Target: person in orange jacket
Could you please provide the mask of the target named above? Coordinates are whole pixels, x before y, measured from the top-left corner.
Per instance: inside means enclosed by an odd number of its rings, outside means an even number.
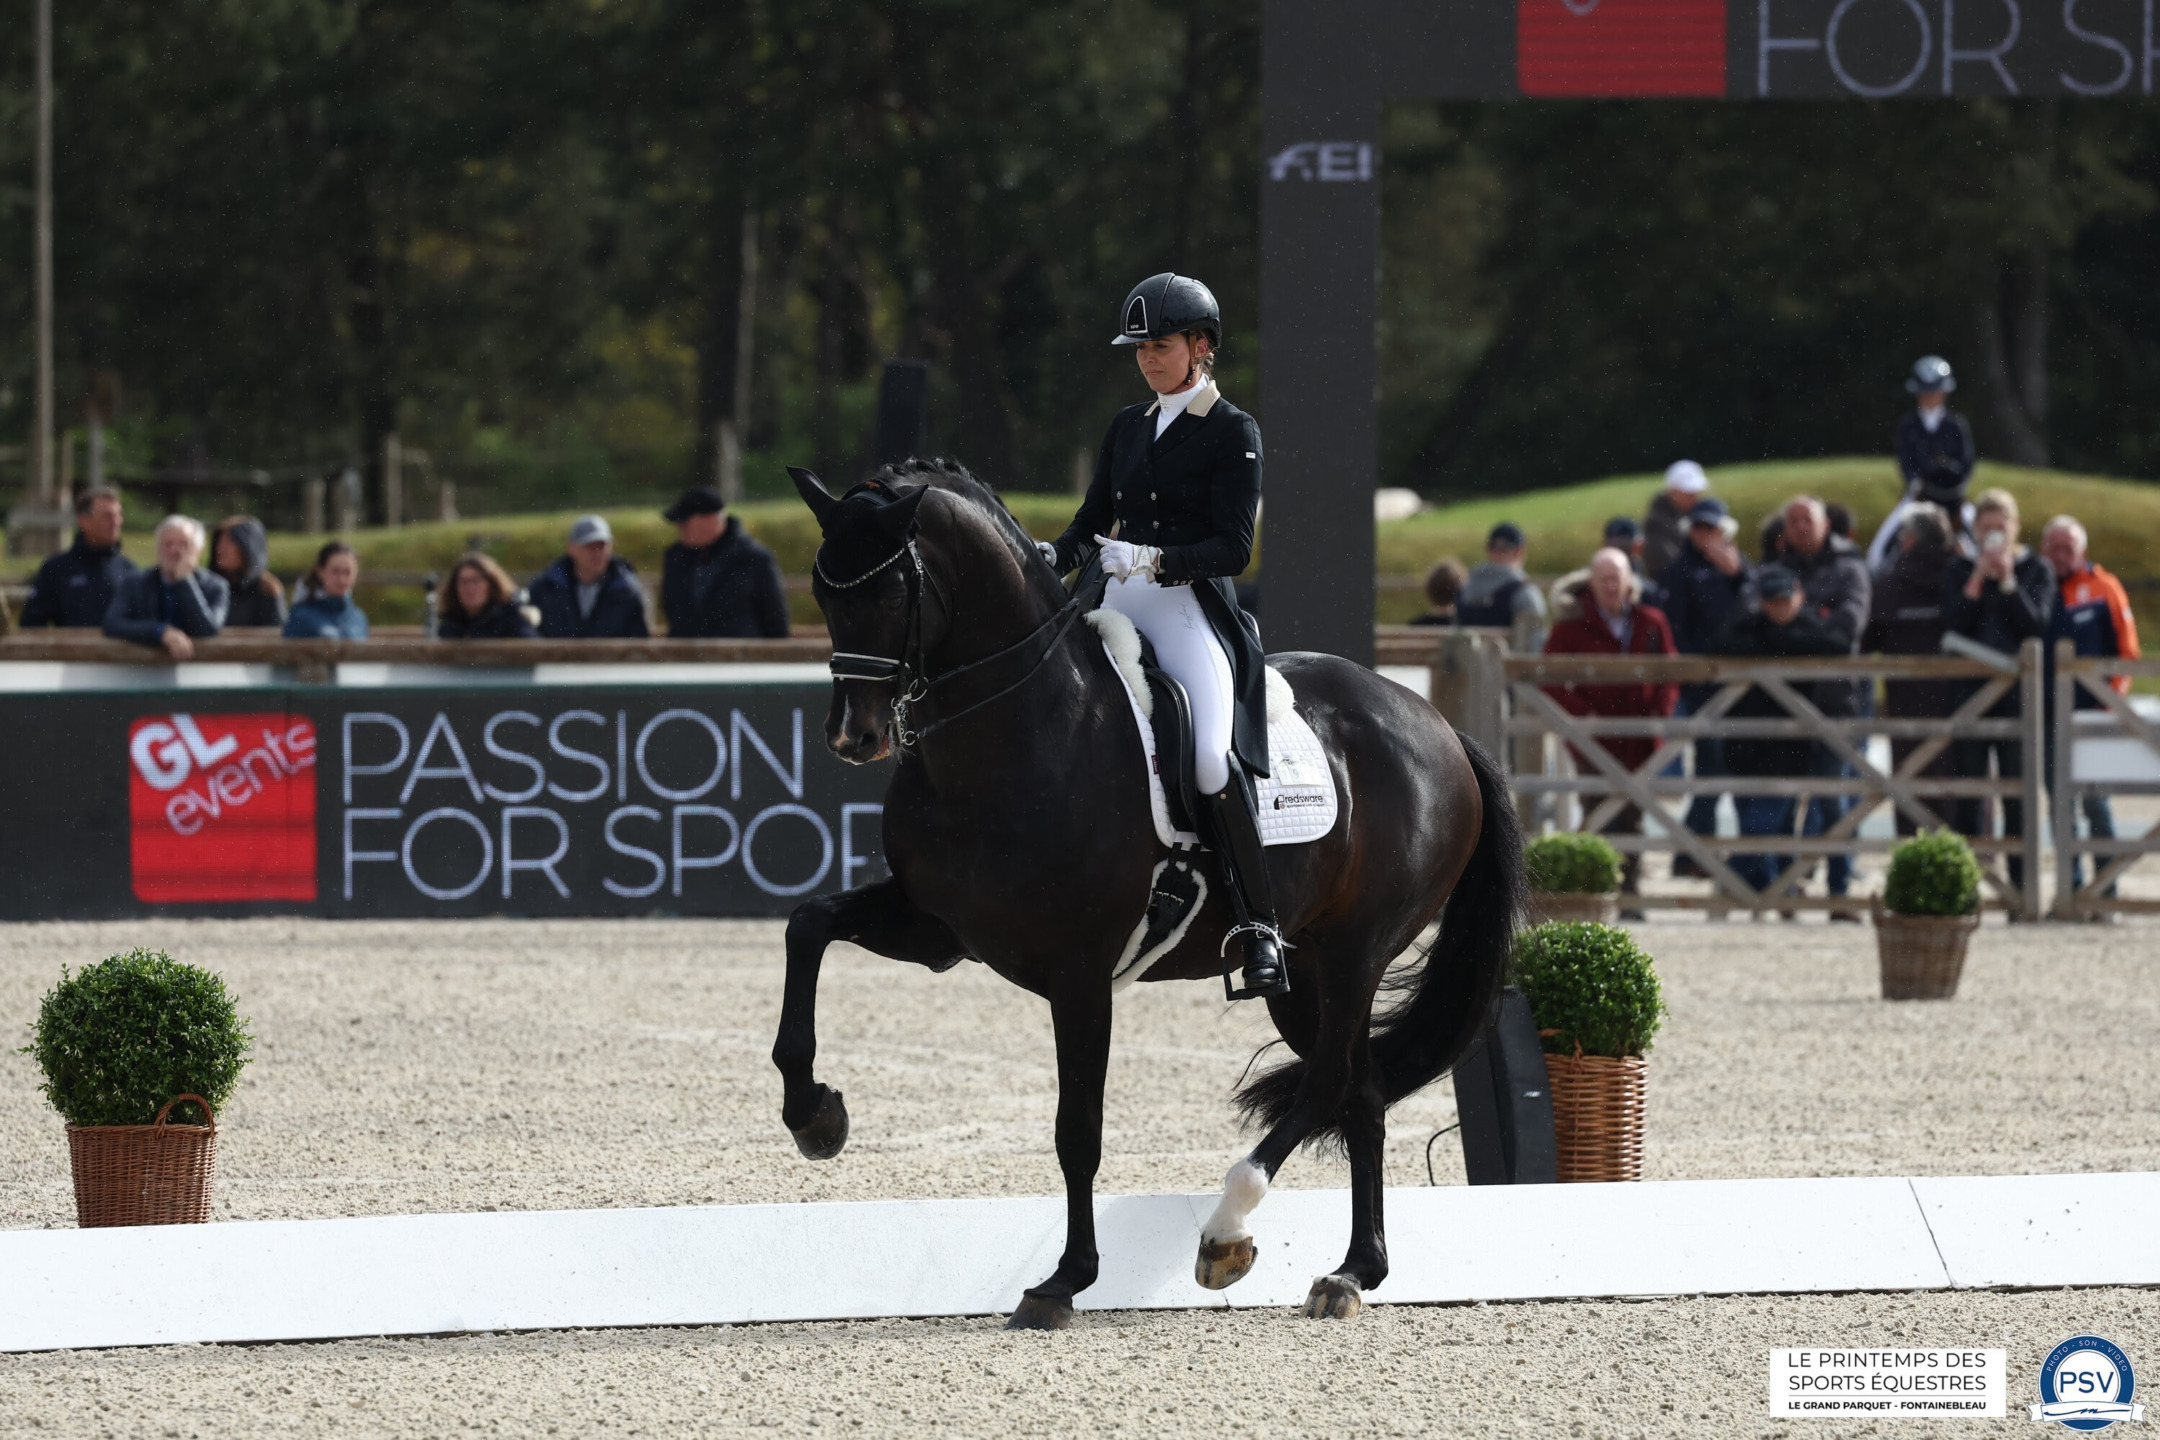
[[[2057,640],[2069,639],[2079,657],[2140,658],[2135,620],[2120,580],[2088,559],[2088,534],[2080,522],[2070,515],[2058,515],[2047,523],[2040,549],[2056,574],[2060,592],[2046,639],[2049,705],[2046,774],[2051,794],[2055,786],[2054,761],[2053,667]],[[2092,839],[2114,838],[2115,832],[2108,796],[2089,792],[2082,796],[2081,804]],[[2103,709],[2101,701],[2080,688],[2074,696],[2074,709]],[[2116,676],[2110,681],[2118,693],[2128,694],[2130,677]],[[2074,866],[2074,879],[2082,885],[2082,862]]]

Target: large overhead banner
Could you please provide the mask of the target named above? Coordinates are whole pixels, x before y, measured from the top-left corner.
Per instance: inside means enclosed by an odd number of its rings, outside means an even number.
[[[1381,108],[1388,100],[1901,100],[1997,97],[2148,97],[2160,92],[2160,0],[1327,0],[1265,0],[1263,74],[1261,394],[1256,409],[1268,436],[1267,527],[1298,542],[1270,549],[1264,580],[1266,639],[1272,649],[1315,649],[1370,661],[1374,555],[1370,497],[1377,467],[1376,324]]]
[[[588,689],[168,691],[11,697],[0,709],[0,814],[0,918],[90,918],[152,913],[308,913],[339,916],[786,914],[803,896],[883,877],[878,839],[889,766],[849,767],[830,755],[819,736],[830,691],[827,684]]]

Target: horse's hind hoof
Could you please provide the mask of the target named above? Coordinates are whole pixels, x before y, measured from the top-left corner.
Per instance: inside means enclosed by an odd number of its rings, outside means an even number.
[[[1308,1318],[1349,1319],[1358,1316],[1363,1308],[1361,1284],[1353,1275],[1338,1273],[1317,1278],[1313,1283],[1303,1312]]]
[[[791,1129],[802,1156],[814,1160],[826,1160],[838,1156],[845,1146],[849,1133],[849,1119],[840,1091],[822,1087],[824,1092],[810,1120],[800,1128]]]
[[[1255,1243],[1250,1236],[1226,1240],[1202,1240],[1196,1257],[1195,1278],[1198,1285],[1211,1290],[1222,1290],[1244,1278],[1254,1265],[1256,1257]]]
[[[1041,1331],[1064,1330],[1072,1327],[1074,1310],[1069,1298],[1036,1290],[1028,1290],[1004,1327],[1010,1331],[1030,1330]]]

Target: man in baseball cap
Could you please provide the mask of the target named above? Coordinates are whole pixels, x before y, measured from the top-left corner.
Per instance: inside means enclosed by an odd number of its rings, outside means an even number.
[[[1686,543],[1687,518],[1692,507],[1709,489],[1709,480],[1702,466],[1691,460],[1679,460],[1665,471],[1663,487],[1648,508],[1643,524],[1643,567],[1648,574],[1661,576],[1679,558]]]
[[[1505,628],[1511,630],[1511,645],[1519,653],[1536,653],[1542,649],[1545,629],[1546,603],[1537,586],[1529,581],[1524,567],[1527,540],[1519,525],[1504,520],[1491,528],[1486,543],[1486,561],[1471,569],[1456,606],[1460,625]]]
[[[565,553],[530,583],[527,594],[540,613],[539,632],[542,638],[573,639],[598,638],[646,638],[649,634],[645,597],[632,565],[613,553],[612,528],[603,516],[589,513],[572,522]]]

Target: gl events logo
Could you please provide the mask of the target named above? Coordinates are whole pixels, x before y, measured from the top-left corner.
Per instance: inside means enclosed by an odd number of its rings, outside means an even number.
[[[147,903],[314,899],[316,895],[315,781],[316,733],[308,719],[283,713],[149,716],[135,721],[129,735],[132,885],[136,898]]]

